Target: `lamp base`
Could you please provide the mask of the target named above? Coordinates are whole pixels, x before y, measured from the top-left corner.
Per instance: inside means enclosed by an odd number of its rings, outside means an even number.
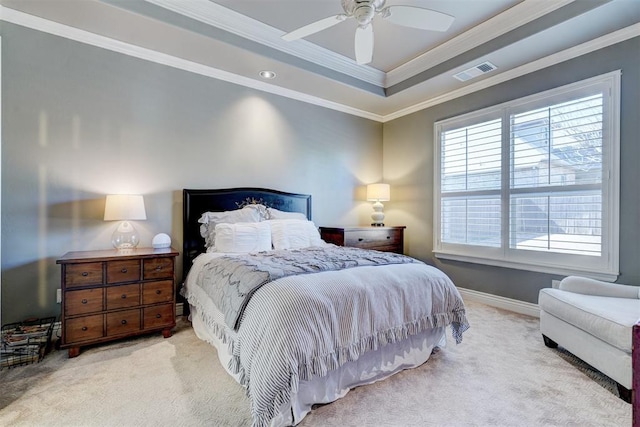
[[[371,226],[384,226],[384,220],[385,216],[383,212],[383,205],[380,201],[376,201],[373,205],[374,212],[371,215],[372,222]]]
[[[123,221],[115,230],[112,236],[112,245],[120,251],[125,250],[129,250],[133,249],[138,246],[139,242],[139,236],[132,224],[127,221]]]

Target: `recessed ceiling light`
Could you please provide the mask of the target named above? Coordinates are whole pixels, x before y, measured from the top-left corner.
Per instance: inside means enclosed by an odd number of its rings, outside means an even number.
[[[267,79],[273,79],[276,77],[276,73],[272,71],[264,70],[262,71],[260,71],[259,74],[262,78]]]

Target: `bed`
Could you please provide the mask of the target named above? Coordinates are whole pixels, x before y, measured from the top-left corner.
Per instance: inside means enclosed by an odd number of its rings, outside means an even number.
[[[460,294],[446,275],[438,269],[403,255],[336,246],[323,243],[311,218],[311,196],[257,188],[236,188],[219,190],[183,190],[184,211],[183,248],[184,281],[181,294],[187,302],[195,334],[216,348],[221,363],[229,374],[247,390],[254,427],[297,425],[315,404],[329,403],[345,395],[352,388],[387,378],[397,372],[424,364],[436,349],[446,345],[448,328],[457,344],[469,326]]]

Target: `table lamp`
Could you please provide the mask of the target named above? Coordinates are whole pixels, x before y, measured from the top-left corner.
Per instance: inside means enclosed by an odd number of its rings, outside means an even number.
[[[372,226],[384,226],[384,220],[383,205],[381,201],[390,201],[390,188],[389,184],[381,183],[371,184],[367,186],[367,201],[374,201],[373,207],[374,211],[371,215],[372,221]]]
[[[142,195],[107,195],[106,198],[104,218],[105,221],[122,221],[115,230],[112,236],[112,243],[115,248],[119,250],[134,249],[139,243],[139,236],[133,225],[128,221],[135,220],[146,220],[146,214],[143,197]]]

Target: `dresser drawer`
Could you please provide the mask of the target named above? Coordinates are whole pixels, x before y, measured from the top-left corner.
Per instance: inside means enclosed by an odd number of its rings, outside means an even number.
[[[123,261],[111,261],[107,262],[107,283],[111,284],[135,281],[140,281],[140,260],[125,260]]]
[[[345,246],[382,251],[394,252],[402,254],[404,249],[404,232],[405,226],[391,226],[389,227],[319,227],[319,229],[322,239],[329,243],[341,246]]]
[[[358,247],[368,249],[375,249],[385,247],[394,247],[400,244],[402,240],[402,230],[387,229],[377,230],[373,228],[366,230],[357,230],[345,232],[345,246]]]
[[[174,274],[174,265],[173,258],[169,257],[157,257],[159,258],[147,259],[143,260],[143,280],[156,279],[163,279],[165,278],[173,280]]]
[[[107,336],[119,335],[140,331],[140,309],[135,309],[133,310],[129,310],[107,313]]]
[[[143,328],[146,329],[171,325],[175,322],[175,308],[173,304],[164,304],[158,306],[148,307],[143,309]]]
[[[65,297],[64,308],[65,316],[71,316],[101,311],[103,308],[103,300],[104,292],[103,288],[97,288],[93,289],[75,290],[65,292]]]
[[[136,283],[136,284],[107,287],[106,292],[107,310],[131,307],[140,305],[140,285]]]
[[[144,305],[164,302],[173,302],[173,281],[168,280],[166,281],[143,283],[142,302]]]
[[[93,263],[83,263],[67,265],[65,269],[65,286],[68,287],[103,284],[103,278],[102,263],[98,262]]]
[[[64,326],[64,336],[65,344],[75,343],[100,338],[104,336],[104,330],[103,315],[95,315],[87,316],[66,320]]]

